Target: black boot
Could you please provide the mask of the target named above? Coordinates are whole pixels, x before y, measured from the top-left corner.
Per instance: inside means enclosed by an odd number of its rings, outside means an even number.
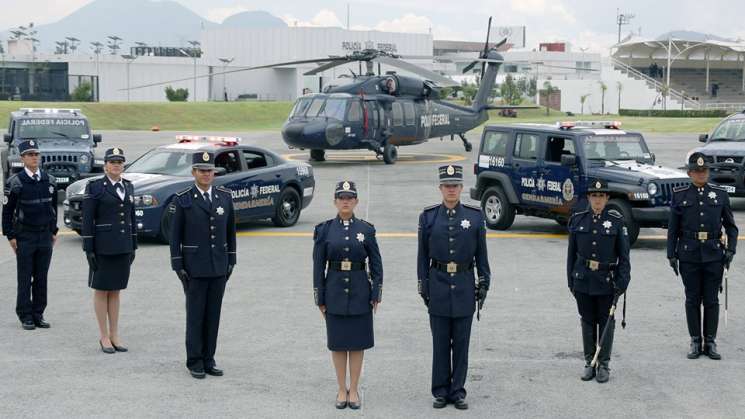
[[[698,359],[702,352],[702,341],[701,337],[692,337],[690,346],[690,350],[686,357],[689,359]]]
[[[714,336],[706,336],[705,341],[704,348],[704,352],[710,359],[717,360],[721,360],[721,355],[717,351],[717,349]]]
[[[590,323],[583,320],[581,320],[582,335],[583,343],[583,349],[585,364],[581,380],[586,381],[592,380],[596,374],[595,368],[591,364],[596,348],[596,327]]]
[[[609,379],[610,373],[609,364],[611,357],[612,348],[614,337],[615,321],[609,325],[605,339],[605,341],[600,343],[602,346],[598,359],[599,359],[596,377],[596,381],[599,383],[606,383]]]

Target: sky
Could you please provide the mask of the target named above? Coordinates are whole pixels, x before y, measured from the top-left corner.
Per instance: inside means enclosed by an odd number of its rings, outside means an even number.
[[[635,0],[615,1],[593,0],[359,0],[352,1],[296,0],[174,0],[202,16],[218,23],[230,15],[243,11],[258,10],[267,11],[293,25],[347,26],[347,4],[350,10],[350,28],[355,29],[375,29],[389,31],[426,33],[431,31],[435,39],[480,41],[484,39],[488,17],[493,15],[493,26],[526,26],[527,48],[536,48],[539,42],[558,41],[569,41],[575,49],[586,48],[590,51],[603,52],[617,40],[616,10],[636,15],[628,25],[622,28],[622,37],[632,32],[653,38],[670,30],[688,30],[745,40],[745,25],[741,24],[745,12],[745,0]],[[38,24],[51,23],[93,0],[0,0],[0,28],[8,28],[32,21]]]

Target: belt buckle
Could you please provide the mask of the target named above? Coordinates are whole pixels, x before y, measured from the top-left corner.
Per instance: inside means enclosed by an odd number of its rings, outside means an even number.
[[[343,271],[351,271],[352,266],[352,262],[350,261],[341,261],[341,266],[340,270]]]
[[[708,232],[698,232],[697,235],[699,240],[705,241],[703,240],[708,240]]]
[[[457,264],[454,262],[449,262],[446,266],[447,273],[456,273],[457,271]]]
[[[589,270],[596,271],[599,269],[599,261],[591,260],[588,261]]]

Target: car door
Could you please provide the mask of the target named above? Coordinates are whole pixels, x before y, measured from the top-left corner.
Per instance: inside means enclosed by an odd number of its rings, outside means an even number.
[[[275,204],[281,191],[282,185],[281,173],[273,168],[276,163],[270,155],[258,149],[242,149],[241,153],[244,170],[239,182],[240,186],[233,194],[237,216],[242,220],[268,218],[274,214]]]
[[[225,173],[215,177],[214,186],[221,186],[231,190],[233,193],[233,197],[235,197],[235,191],[241,187],[243,174],[243,166],[242,164],[240,150],[236,149],[222,151],[217,153],[215,157],[215,167],[225,169]]]
[[[543,135],[537,132],[517,131],[516,134],[512,158],[513,162],[512,167],[512,181],[514,189],[523,205],[534,206],[546,206],[540,202],[542,198],[537,194],[536,183],[538,175],[538,153]]]
[[[538,178],[536,182],[536,189],[546,204],[550,206],[551,212],[558,213],[568,218],[571,209],[577,200],[575,185],[579,185],[579,167],[568,167],[561,164],[562,155],[572,155],[576,158],[578,145],[571,136],[565,136],[549,134],[543,142],[543,148],[539,162]]]

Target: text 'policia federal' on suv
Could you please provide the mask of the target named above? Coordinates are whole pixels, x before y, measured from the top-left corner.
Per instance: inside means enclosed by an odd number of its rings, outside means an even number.
[[[745,111],[728,116],[721,121],[710,134],[703,134],[699,136],[699,141],[705,143],[703,146],[690,150],[685,160],[696,151],[712,157],[712,163],[710,169],[710,181],[722,187],[732,196],[745,197]]]
[[[91,133],[88,119],[77,109],[54,109],[22,108],[18,111],[11,112],[8,130],[4,135],[4,142],[8,145],[0,153],[0,159],[5,180],[23,168],[17,146],[21,141],[33,139],[38,142],[42,160],[42,169],[56,178],[58,188],[62,189],[77,180],[88,175],[103,172],[103,159],[95,160],[93,150],[101,140],[101,135]]]
[[[623,214],[632,244],[637,239],[640,227],[667,227],[672,188],[689,183],[687,175],[680,171],[653,165],[656,157],[649,150],[641,133],[621,131],[619,122],[562,122],[556,125],[532,124],[492,125],[484,128],[478,159],[474,169],[477,179],[476,187],[470,190],[471,198],[480,201],[488,228],[506,230],[513,224],[515,213],[553,219],[564,225],[574,211],[586,209],[587,201],[585,197],[588,179],[598,178],[606,180],[611,190],[608,206]]]

